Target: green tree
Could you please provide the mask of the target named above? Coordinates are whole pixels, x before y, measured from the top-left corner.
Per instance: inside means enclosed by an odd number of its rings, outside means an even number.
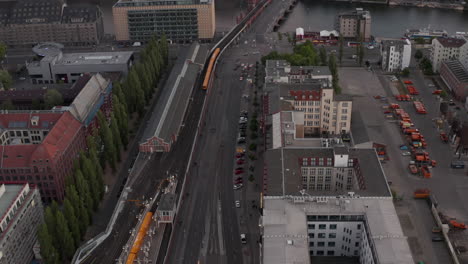
[[[0,106],[0,109],[3,110],[14,110],[15,108],[15,107],[12,102],[11,99],[6,99],[8,100],[3,101]]]
[[[89,219],[90,222],[93,211],[93,201],[90,189],[88,183],[84,177],[80,169],[75,174],[77,191],[80,197],[83,202],[83,204],[86,209]]]
[[[415,43],[418,44],[423,45],[421,44],[425,44],[425,39],[421,37],[419,37],[415,39]]]
[[[40,246],[40,252],[46,264],[59,264],[60,262],[60,256],[58,252],[54,246],[52,242],[52,237],[49,232],[47,226],[47,224],[43,223],[38,228],[37,236]]]
[[[121,142],[124,147],[125,151],[128,143],[128,116],[120,102],[120,101],[114,94],[113,99],[113,103],[114,111],[116,114],[117,122],[121,139]]]
[[[403,69],[401,73],[402,76],[404,77],[408,77],[410,73],[410,71],[408,67],[407,67]]]
[[[132,98],[132,108],[133,112],[141,107],[142,104],[144,108],[145,101],[144,94],[144,93],[142,89],[140,79],[139,79],[135,69],[133,68],[130,72],[128,78],[128,83],[132,85],[130,86],[133,91],[134,96]]]
[[[343,56],[343,52],[344,40],[342,35],[340,33],[339,40],[339,44],[338,42],[339,46],[338,57],[340,65],[341,65]]]
[[[114,114],[115,113],[111,113],[111,126],[110,126],[112,133],[113,138],[116,150],[117,158],[120,162],[120,152],[122,145],[120,132],[118,126],[118,121]]]
[[[71,232],[74,242],[74,244],[78,246],[81,240],[81,236],[78,219],[75,213],[75,209],[68,198],[65,198],[63,203],[64,209],[63,215],[64,213],[64,215],[67,220],[68,227]]]
[[[127,112],[130,114],[134,112],[135,110],[136,104],[135,106],[136,96],[136,91],[131,82],[130,78],[127,78],[122,84],[122,89],[124,96],[124,100],[120,99],[127,105]]]
[[[100,190],[102,189],[98,184],[97,176],[96,172],[96,168],[88,157],[83,153],[81,153],[80,155],[81,165],[82,163],[81,169],[83,173],[85,179],[89,187],[91,197],[93,202],[92,206],[95,211],[98,208],[100,200]]]
[[[11,76],[8,71],[4,70],[0,70],[0,81],[3,86],[3,87],[5,90],[9,90],[11,87],[13,83],[12,77]]]
[[[44,218],[45,222],[47,226],[47,230],[49,230],[49,233],[52,239],[52,243],[54,247],[58,249],[59,247],[58,235],[55,228],[56,224],[55,214],[50,206],[49,206],[45,209]]]
[[[32,100],[32,109],[35,110],[42,110],[43,107],[39,99],[35,98],[33,99]]]
[[[423,54],[421,50],[419,49],[417,50],[416,51],[414,57],[418,60],[422,58],[423,56]]]
[[[320,46],[319,52],[321,64],[322,66],[326,66],[328,64],[327,59],[327,53],[323,45],[321,48]]]
[[[99,110],[98,114],[99,132],[100,138],[103,143],[104,147],[104,157],[113,170],[115,170],[116,160],[116,151],[115,147],[112,133],[105,118],[103,114]]]
[[[54,107],[55,106],[62,105],[64,101],[63,100],[62,94],[57,90],[55,89],[49,89],[44,96],[44,102],[47,109],[50,109]]]
[[[6,55],[7,51],[7,46],[4,44],[6,43],[0,42],[0,61],[4,59]]]
[[[63,213],[59,210],[56,214],[56,228],[58,236],[59,244],[59,249],[62,254],[62,258],[65,259],[71,259],[73,256],[75,250],[75,246],[73,237],[68,227],[67,221],[64,216]]]
[[[144,92],[146,100],[147,99],[149,99],[151,94],[152,86],[151,82],[145,67],[141,63],[137,63],[134,67],[139,79],[140,81],[141,79],[141,87]]]
[[[120,82],[114,82],[113,87],[113,95],[116,95],[118,97],[121,104],[124,105],[125,109],[127,109],[127,105],[126,100],[127,100],[125,96],[125,95],[122,90],[122,86]]]
[[[76,189],[75,185],[70,185],[66,187],[66,193],[67,199],[69,199],[71,204],[73,205],[75,214],[78,220],[78,225],[80,233],[80,238],[82,238],[86,232],[87,227],[88,227],[90,222],[89,217],[86,210],[83,205],[82,200],[83,197],[80,197]]]

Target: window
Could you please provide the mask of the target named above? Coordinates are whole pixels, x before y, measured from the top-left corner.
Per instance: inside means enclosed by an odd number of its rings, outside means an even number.
[[[311,257],[312,256],[314,251],[311,250],[310,253]]]
[[[315,229],[315,224],[308,224],[308,229]]]
[[[336,230],[337,228],[337,224],[330,224],[330,229],[332,229]]]
[[[335,242],[328,242],[328,247],[334,247],[335,246]]]
[[[358,251],[356,249],[354,252],[354,255],[358,255]]]
[[[309,238],[314,238],[315,237],[315,233],[309,233]]]
[[[309,247],[314,247],[314,242],[309,242]]]
[[[317,250],[317,255],[319,256],[323,256],[324,255],[324,251],[319,250],[318,252]]]
[[[325,242],[318,242],[317,245],[319,247],[324,247],[325,246]]]
[[[324,233],[318,233],[318,238],[326,238],[326,234]]]
[[[329,233],[329,238],[336,238],[336,233]]]
[[[359,242],[355,242],[355,247],[358,247],[359,246]]]
[[[361,228],[361,224],[358,224],[357,227],[358,230],[362,229]]]
[[[334,251],[330,250],[332,251],[327,251],[327,255],[330,256],[334,256]]]
[[[326,229],[326,224],[320,224],[319,227],[319,229],[324,230],[322,229]]]
[[[322,221],[327,221],[328,219],[328,215],[318,215],[317,218],[317,220]]]

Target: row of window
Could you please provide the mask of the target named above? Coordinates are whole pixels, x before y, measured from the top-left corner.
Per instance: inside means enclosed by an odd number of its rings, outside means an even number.
[[[362,215],[308,215],[307,217],[307,221],[362,221],[364,220],[364,216]],[[358,231],[361,227],[361,226],[359,223],[358,227]]]
[[[327,229],[327,225],[325,224],[319,224],[318,227],[318,229],[322,230]],[[329,229],[333,229],[331,230],[337,229],[337,224],[330,224],[329,227]],[[315,229],[316,225],[314,224],[308,224],[308,229],[313,229],[311,230]]]

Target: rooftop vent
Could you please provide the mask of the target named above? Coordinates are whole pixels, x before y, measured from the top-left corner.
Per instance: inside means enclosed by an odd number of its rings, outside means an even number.
[[[294,244],[293,240],[287,240],[287,244],[289,245],[293,245]]]

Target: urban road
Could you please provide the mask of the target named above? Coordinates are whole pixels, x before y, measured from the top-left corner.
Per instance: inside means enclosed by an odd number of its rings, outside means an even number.
[[[258,237],[247,235],[248,241],[247,245],[241,246],[240,233],[249,231],[247,226],[258,226],[258,219],[243,217],[249,221],[239,226],[238,215],[245,210],[235,210],[235,198],[233,187],[233,177],[234,161],[237,133],[237,122],[240,112],[241,88],[246,84],[239,80],[239,73],[233,70],[240,60],[252,63],[260,60],[261,56],[271,51],[272,47],[268,42],[272,23],[286,1],[273,1],[241,37],[238,45],[226,49],[219,60],[212,89],[207,99],[207,111],[197,144],[194,150],[193,162],[187,176],[184,198],[178,214],[174,229],[166,263],[230,263],[234,264],[245,263],[259,263]],[[241,208],[247,208],[248,204],[243,204]]]

